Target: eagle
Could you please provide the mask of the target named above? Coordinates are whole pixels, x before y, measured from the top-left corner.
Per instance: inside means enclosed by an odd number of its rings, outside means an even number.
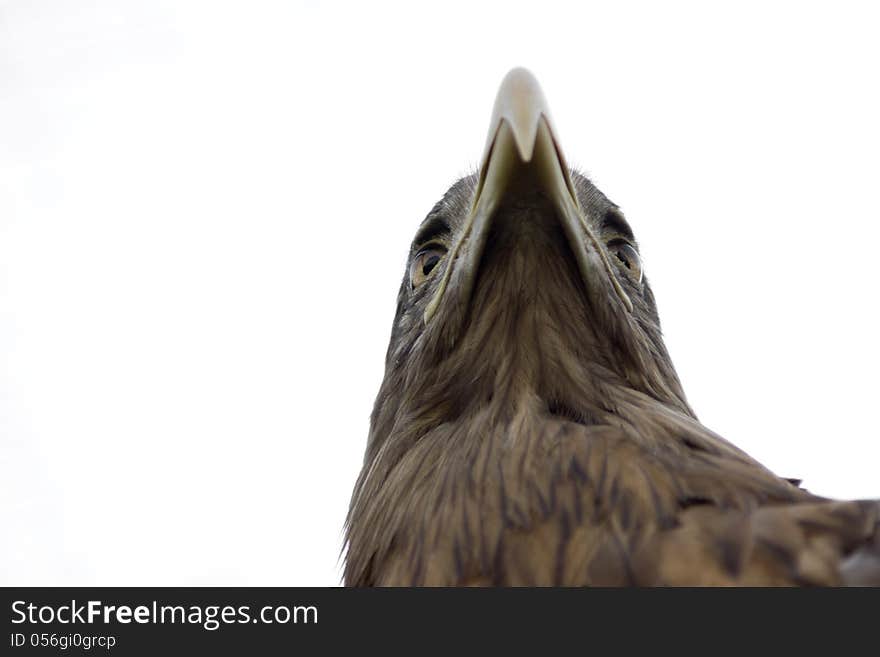
[[[542,91],[531,72],[517,67],[506,75],[498,91],[479,171],[456,182],[428,214],[415,233],[399,293],[383,378],[373,409],[363,466],[355,485],[346,522],[344,584],[351,586],[673,586],[880,585],[880,501],[835,501],[809,492],[796,480],[782,478],[700,423],[688,402],[663,341],[655,301],[643,267],[634,233],[622,211],[585,177],[567,165]]]

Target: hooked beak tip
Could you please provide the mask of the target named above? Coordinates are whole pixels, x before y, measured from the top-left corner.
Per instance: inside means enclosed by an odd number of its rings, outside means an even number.
[[[481,169],[486,165],[501,126],[505,123],[511,132],[518,154],[523,162],[529,162],[533,157],[539,124],[542,117],[552,126],[548,104],[541,88],[535,76],[525,68],[514,68],[505,76],[498,91],[493,109],[489,132],[481,163]]]

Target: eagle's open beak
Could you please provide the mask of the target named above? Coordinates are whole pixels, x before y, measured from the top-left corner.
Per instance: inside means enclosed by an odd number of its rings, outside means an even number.
[[[493,217],[503,202],[516,195],[538,191],[551,201],[590,295],[607,300],[604,292],[610,284],[627,310],[632,311],[632,303],[617,279],[604,251],[585,218],[554,130],[545,98],[535,77],[527,69],[515,68],[506,75],[497,94],[472,207],[460,236],[449,252],[447,265],[434,295],[426,309],[424,319],[428,323],[441,304],[452,270],[462,264],[466,266],[461,281],[462,293],[469,296]]]

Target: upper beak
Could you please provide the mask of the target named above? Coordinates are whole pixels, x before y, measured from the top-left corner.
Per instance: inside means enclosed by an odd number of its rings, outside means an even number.
[[[424,319],[428,323],[442,302],[452,271],[461,265],[465,265],[460,281],[462,294],[469,297],[494,214],[504,201],[517,194],[538,191],[547,197],[554,208],[592,301],[601,302],[600,297],[608,299],[604,292],[610,285],[628,311],[632,311],[631,301],[614,274],[605,252],[587,221],[578,200],[562,150],[558,142],[544,95],[535,77],[527,69],[515,68],[506,75],[496,97],[472,208],[458,239],[448,254],[448,261],[434,296],[427,306]]]

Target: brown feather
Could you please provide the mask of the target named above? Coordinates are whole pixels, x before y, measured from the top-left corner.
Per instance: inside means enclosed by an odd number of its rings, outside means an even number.
[[[630,314],[614,303],[609,281],[607,305],[591,301],[568,243],[544,195],[524,193],[498,211],[469,297],[460,293],[464,255],[455,262],[442,261],[424,285],[415,289],[408,275],[401,286],[384,378],[373,413],[363,470],[356,485],[347,523],[346,585],[836,585],[880,582],[880,508],[876,502],[835,502],[818,497],[775,474],[699,423],[689,406],[663,344],[653,295],[647,281],[637,281],[621,268],[615,275],[634,303]],[[424,221],[445,248],[460,238],[478,179],[472,175],[456,183]],[[628,228],[618,209],[584,177],[571,171],[580,206],[613,261],[610,243]],[[425,326],[424,310],[445,267],[453,267],[442,312]],[[423,245],[417,240],[410,254],[411,263]]]

